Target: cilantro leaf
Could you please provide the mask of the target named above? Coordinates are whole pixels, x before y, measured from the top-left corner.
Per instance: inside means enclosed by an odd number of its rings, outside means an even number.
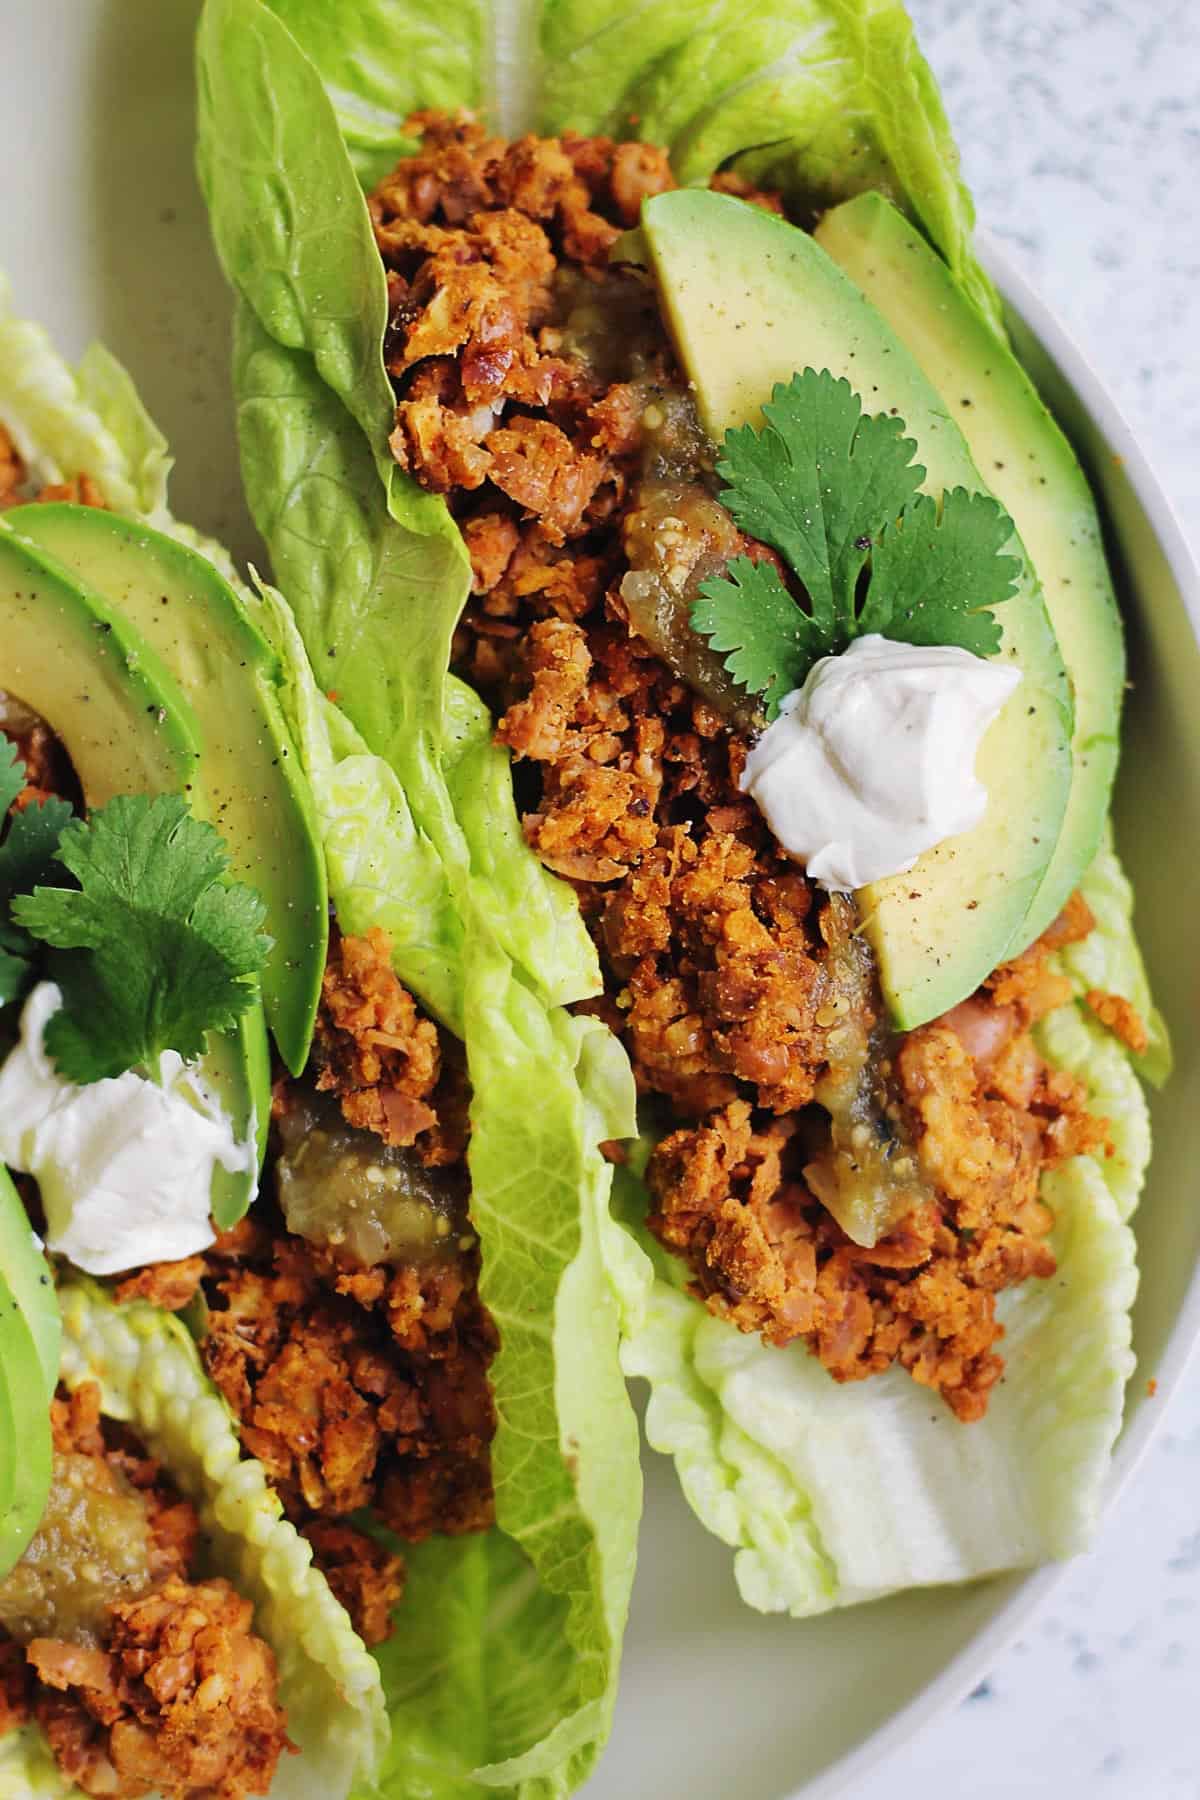
[[[74,816],[71,806],[61,799],[51,797],[42,802],[28,805],[11,816],[6,834],[0,846],[0,898],[7,899],[26,890],[49,875],[64,831]]]
[[[803,611],[788,592],[772,563],[756,563],[744,556],[733,559],[727,569],[727,578],[714,577],[702,582],[690,616],[694,628],[708,637],[713,648],[725,656],[726,667],[733,678],[748,690],[764,695],[768,722],[777,716],[781,698],[800,683],[813,662],[836,647],[831,628]]]
[[[6,815],[26,785],[25,767],[18,755],[15,743],[0,731],[0,819]]]
[[[228,1030],[253,1001],[271,940],[260,931],[266,906],[246,885],[223,883],[229,857],[216,830],[192,818],[182,797],[116,797],[86,821],[74,820],[62,831],[56,858],[78,880],[78,888],[40,886],[12,904],[16,923],[60,953],[50,967],[63,992],[63,1007],[46,1028],[46,1043],[59,1072],[81,1085],[142,1065],[153,1068],[161,1052],[171,1047],[187,1060],[201,1055],[207,1030]]]
[[[9,812],[26,785],[26,771],[13,743],[0,733],[0,827],[6,814],[10,814],[0,850],[0,1005],[18,999],[33,979],[34,940],[8,920],[9,907],[13,896],[48,874],[62,831],[73,815],[68,803],[53,797],[15,812]]]
[[[746,426],[727,433],[717,471],[726,485],[720,497],[743,531],[776,549],[796,576],[804,604],[793,598],[774,569],[736,558],[724,576],[704,581],[690,615],[693,628],[709,638],[737,681],[768,698],[767,718],[776,717],[783,694],[800,684],[817,658],[844,650],[854,637],[874,632],[912,643],[957,645],[982,656],[995,653],[1002,633],[990,609],[1013,594],[1020,565],[1003,551],[1015,528],[995,498],[957,488],[938,501],[919,491],[926,471],[912,460],[916,450],[900,418],[867,414],[848,380],[809,368],[775,388],[761,428]]]
[[[31,943],[24,934],[13,931],[9,927],[0,926],[0,1005],[4,1005],[21,997],[32,980],[32,969],[30,957]]]
[[[859,634],[873,632],[918,645],[954,644],[986,658],[1001,648],[1001,627],[989,609],[1012,596],[1021,567],[1016,558],[1002,553],[1013,532],[1012,520],[991,497],[959,487],[944,494],[940,510],[931,496],[918,495],[896,522],[885,527],[872,549],[870,586],[856,626]]]
[[[855,587],[869,549],[871,532],[898,515],[918,490],[926,472],[912,461],[917,445],[903,436],[903,422],[889,415],[864,416],[861,400],[847,381],[810,368],[786,385],[778,384],[763,411],[768,424],[759,431],[750,426],[728,433],[716,471],[728,485],[721,498],[743,530],[775,548],[795,571],[808,594],[814,618],[849,629],[853,625]]]

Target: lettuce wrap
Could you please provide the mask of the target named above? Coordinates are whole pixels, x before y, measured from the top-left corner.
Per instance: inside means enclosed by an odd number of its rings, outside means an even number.
[[[211,1573],[225,1575],[255,1607],[255,1626],[276,1652],[290,1738],[302,1754],[282,1759],[270,1792],[282,1798],[309,1794],[314,1778],[330,1793],[347,1793],[358,1777],[370,1779],[385,1752],[387,1720],[379,1671],[320,1572],[311,1566],[312,1548],[284,1517],[261,1464],[245,1457],[227,1410],[200,1365],[194,1342],[176,1318],[139,1302],[120,1308],[95,1284],[68,1280],[58,1290],[63,1326],[61,1380],[69,1391],[88,1381],[100,1385],[102,1414],[131,1428],[146,1448],[168,1468],[177,1487],[198,1509]],[[55,1766],[36,1727],[28,1726],[0,1741],[0,1793],[64,1796],[77,1791]]]
[[[389,302],[363,193],[414,146],[404,123],[419,108],[476,108],[508,135],[576,129],[665,145],[681,182],[704,181],[719,167],[781,191],[798,222],[861,190],[882,190],[918,224],[999,339],[1000,304],[972,249],[972,211],[938,95],[903,9],[889,0],[797,0],[757,16],[721,3],[470,5],[453,10],[358,0],[333,12],[308,0],[207,0],[199,33],[200,170],[218,251],[238,298],[234,374],[245,490],[306,652],[357,736],[343,766],[348,783],[366,756],[388,766],[387,787],[441,862],[467,932],[489,925],[520,983],[559,1003],[596,992],[595,972],[561,889],[520,842],[504,768],[478,701],[448,670],[450,638],[468,595],[471,571],[448,509],[398,468],[388,448],[396,401],[383,361]],[[648,1439],[675,1459],[687,1499],[705,1524],[734,1548],[740,1591],[753,1606],[800,1616],[917,1584],[957,1581],[1071,1552],[1085,1541],[1097,1510],[1132,1361],[1129,1316],[1137,1275],[1130,1222],[1149,1154],[1146,1108],[1126,1050],[1097,1024],[1084,998],[1095,987],[1127,998],[1151,1026],[1140,1072],[1161,1080],[1170,1059],[1133,938],[1129,887],[1107,843],[1083,883],[1099,928],[1058,957],[1077,997],[1042,1021],[1038,1046],[1052,1065],[1075,1074],[1111,1127],[1114,1155],[1076,1157],[1046,1178],[1060,1276],[1004,1296],[1008,1372],[987,1420],[961,1429],[899,1371],[841,1387],[803,1349],[773,1350],[705,1312],[640,1225],[647,1206],[633,1155],[618,1177],[617,1209],[628,1235],[613,1233],[596,1179],[596,1245],[623,1314],[625,1372],[649,1381]],[[496,1144],[515,1182],[521,1149]],[[310,729],[328,710],[315,694],[307,702]],[[619,1054],[609,1044],[601,1060],[614,1085]],[[354,905],[368,905],[366,861]],[[361,807],[384,805],[362,782]],[[310,745],[307,761],[337,753]]]
[[[499,1422],[491,1448],[497,1525],[482,1536],[405,1546],[410,1595],[377,1659],[364,1649],[253,1461],[239,1456],[235,1426],[177,1320],[141,1304],[119,1310],[90,1283],[64,1288],[65,1381],[100,1380],[111,1416],[130,1420],[199,1504],[219,1544],[265,1610],[282,1660],[299,1759],[286,1758],[272,1792],[448,1797],[490,1791],[535,1797],[567,1793],[584,1778],[609,1730],[641,1498],[637,1429],[620,1368],[614,1271],[637,1255],[609,1215],[610,1166],[598,1147],[633,1130],[633,1081],[623,1057],[598,1023],[569,1016],[558,1004],[598,986],[595,955],[568,890],[528,858],[486,709],[461,685],[438,703],[451,614],[436,617],[422,653],[397,659],[376,630],[377,598],[414,579],[407,539],[379,531],[382,496],[368,459],[364,506],[310,523],[329,552],[304,594],[346,624],[343,643],[361,653],[358,705],[335,706],[316,629],[303,641],[296,617],[273,588],[243,584],[223,550],[173,519],[166,497],[169,452],[124,370],[98,346],[69,369],[39,329],[14,317],[0,295],[0,417],[39,482],[91,475],[114,509],[192,544],[219,566],[278,655],[278,697],[308,781],[336,916],[344,933],[388,930],[397,974],[439,1021],[465,1040],[472,1100],[472,1223],[482,1243],[481,1295],[502,1337],[489,1373]],[[307,452],[312,506],[356,487],[361,438],[335,397],[318,383]],[[0,1743],[0,1793],[62,1792],[62,1781],[36,1733],[21,1731]],[[433,586],[461,557],[447,529]],[[278,379],[305,375],[302,360],[280,354]],[[542,1104],[523,1104],[531,1082]]]

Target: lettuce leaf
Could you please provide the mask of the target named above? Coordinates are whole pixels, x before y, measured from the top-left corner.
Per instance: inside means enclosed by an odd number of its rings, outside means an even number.
[[[173,462],[164,437],[146,409],[127,370],[101,343],[90,344],[74,369],[58,354],[43,327],[14,316],[8,279],[0,271],[0,421],[9,429],[26,463],[41,483],[58,483],[86,473],[98,482],[110,507],[171,536],[208,558],[254,613],[256,604],[224,546],[177,519],[169,509],[167,487]]]
[[[638,1280],[632,1248],[607,1213],[610,1172],[598,1145],[634,1129],[633,1075],[621,1049],[599,1025],[547,1007],[515,966],[496,931],[496,875],[486,857],[472,857],[456,886],[395,774],[316,686],[292,612],[276,590],[262,586],[269,631],[285,666],[283,703],[315,795],[335,908],[349,930],[380,924],[393,932],[396,971],[465,1039],[472,1087],[472,1217],[482,1245],[481,1294],[500,1327],[501,1348],[490,1370],[500,1424],[492,1449],[498,1529],[479,1548],[418,1553],[456,1581],[427,1609],[408,1598],[382,1662],[396,1731],[382,1792],[402,1796],[479,1791],[471,1782],[527,1794],[565,1792],[588,1770],[608,1732],[640,1510],[637,1430],[621,1377],[618,1349],[620,1314],[606,1258],[624,1268],[627,1290]],[[473,695],[453,770],[481,757]]]
[[[433,1540],[406,1550],[406,1626],[377,1650],[393,1732],[375,1792],[389,1800],[477,1800],[480,1793],[522,1794],[521,1783],[484,1781],[480,1773],[510,1752],[548,1738],[570,1704],[572,1648],[565,1633],[567,1605],[538,1582],[526,1558],[513,1542],[497,1531],[485,1536]],[[546,1779],[524,1784],[523,1795],[543,1800],[570,1792],[571,1772],[562,1767]]]
[[[0,1737],[0,1800],[76,1800],[80,1790],[63,1775],[40,1728],[30,1723]]]
[[[638,1285],[637,1252],[608,1215],[610,1172],[598,1144],[633,1132],[633,1077],[620,1046],[595,1022],[548,1010],[521,978],[493,931],[494,889],[468,881],[465,925],[435,849],[416,826],[399,780],[316,687],[293,617],[280,595],[263,586],[271,633],[286,668],[283,703],[315,795],[337,916],[352,931],[379,924],[392,931],[397,972],[466,1040],[472,1089],[472,1218],[483,1246],[481,1293],[501,1331],[501,1349],[491,1369],[500,1427],[492,1449],[499,1531],[471,1546],[417,1552],[416,1586],[446,1576],[435,1605],[406,1599],[394,1638],[380,1654],[395,1731],[383,1793],[415,1796],[418,1768],[431,1796],[458,1793],[457,1781],[521,1788],[524,1781],[581,1780],[607,1733],[634,1559],[640,1495],[636,1425],[623,1388],[617,1350],[620,1314],[607,1263],[623,1270],[627,1294]]]
[[[614,1676],[633,1576],[641,1495],[637,1429],[616,1354],[620,1315],[605,1263],[611,1170],[599,1151],[600,1142],[633,1130],[634,1085],[627,1061],[600,1026],[542,1007],[520,980],[477,911],[467,937],[466,1036],[472,1091],[472,1218],[483,1245],[480,1292],[499,1329],[502,1348],[490,1371],[500,1427],[492,1446],[498,1524],[538,1571],[547,1596],[562,1601],[560,1622],[544,1639],[557,1658],[565,1647],[550,1730],[524,1742],[494,1735],[489,1704],[489,1759],[476,1778],[494,1787],[563,1778],[571,1787],[583,1778],[607,1736],[615,1694]]]
[[[276,1651],[289,1732],[303,1756],[283,1759],[271,1790],[275,1800],[299,1800],[317,1791],[335,1799],[348,1794],[357,1776],[372,1780],[386,1746],[386,1714],[378,1669],[323,1577],[311,1564],[312,1549],[285,1518],[260,1463],[244,1459],[231,1416],[201,1367],[195,1345],[177,1319],[143,1303],[118,1308],[94,1283],[70,1282],[59,1289],[64,1329],[62,1379],[71,1388],[91,1379],[99,1382],[104,1412],[131,1425],[197,1507],[215,1572],[224,1573],[255,1606],[255,1625]]]
[[[310,0],[272,0],[272,8],[320,73],[357,176],[364,187],[371,188],[414,143],[402,130],[409,115],[420,109],[481,108],[487,100],[482,88],[498,9],[482,0],[459,0],[452,8],[437,0],[354,0],[352,7],[319,5]]]
[[[230,283],[249,300],[268,333],[282,346],[310,354],[322,379],[342,398],[386,472],[392,401],[381,350],[387,311],[385,274],[373,240],[362,192],[342,142],[336,114],[316,70],[272,11],[255,0],[208,0],[201,17],[197,46],[198,94],[198,171],[209,208],[217,250]]]
[[[1080,1157],[1045,1175],[1042,1191],[1056,1218],[1052,1240],[1060,1266],[1053,1282],[1032,1281],[1000,1297],[1008,1371],[983,1421],[962,1428],[939,1402],[896,1368],[862,1383],[840,1386],[801,1348],[781,1353],[715,1319],[679,1290],[677,1273],[657,1257],[655,1285],[642,1311],[628,1316],[625,1371],[651,1383],[645,1430],[652,1446],[673,1456],[688,1500],[705,1525],[735,1550],[735,1572],[742,1596],[755,1608],[804,1616],[911,1586],[967,1579],[1072,1553],[1086,1544],[1096,1516],[1133,1363],[1129,1315],[1136,1288],[1135,1242],[1128,1225],[1149,1159],[1149,1129],[1144,1098],[1122,1047],[1076,1002],[1047,1017],[1038,1032],[1042,1053],[1086,1082],[1091,1108],[1109,1119],[1116,1153],[1110,1158]],[[1112,903],[1099,914],[1092,968],[1140,970],[1131,928],[1129,889],[1108,846],[1083,884],[1086,893],[1104,892]]]
[[[350,719],[318,688],[293,612],[277,589],[258,583],[265,627],[282,665],[281,705],[313,795],[331,892],[342,931],[362,935],[378,925],[392,936],[394,962],[420,1000],[458,1035],[463,1036],[463,929],[437,849],[416,823],[404,788],[390,764],[369,750]]]
[[[113,509],[142,519],[159,529],[167,529],[166,485],[172,462],[162,436],[143,407],[128,373],[100,344],[90,346],[74,370],[59,355],[42,327],[14,316],[9,280],[0,272],[0,421],[9,429],[24,460],[42,483],[59,483],[85,472],[95,478]]]
[[[387,416],[368,345],[381,343],[384,313],[374,275],[354,290],[366,251],[365,214],[352,206],[351,178],[369,188],[413,145],[402,129],[409,113],[424,107],[482,109],[503,132],[580,130],[663,143],[683,182],[701,181],[728,165],[784,190],[797,213],[813,212],[871,187],[886,192],[920,224],[997,332],[1003,333],[998,298],[972,251],[973,210],[937,87],[899,0],[788,0],[750,14],[733,0],[524,0],[439,8],[430,0],[348,0],[333,13],[322,1],[218,0],[209,0],[201,33],[201,172],[225,269],[279,342],[309,349],[381,455]],[[307,307],[299,286],[306,281],[316,304]],[[276,227],[256,237],[255,220]]]
[[[838,199],[862,186],[882,185],[919,217],[982,305],[991,295],[969,252],[971,213],[940,104],[902,8],[887,0],[793,0],[753,25],[727,0],[668,0],[654,7],[577,0],[436,11],[426,0],[389,8],[380,0],[353,0],[332,14],[315,0],[206,0],[198,38],[199,167],[220,258],[240,297],[235,366],[243,471],[253,513],[272,551],[275,578],[294,607],[313,666],[369,746],[399,773],[419,822],[451,869],[463,862],[431,765],[445,753],[448,716],[469,704],[446,684],[450,638],[469,587],[468,559],[446,507],[397,470],[387,447],[395,410],[382,352],[387,319],[386,285],[361,189],[385,153],[404,151],[403,121],[410,107],[486,104],[508,127],[626,129],[669,143],[685,179],[702,179],[719,164],[755,149],[800,206]],[[473,833],[473,849],[488,856],[506,948],[553,1002],[595,991],[596,969],[564,889],[551,883],[524,848],[495,752],[480,770],[498,830]],[[484,805],[474,778],[459,782],[453,799]],[[373,491],[372,463],[383,482],[390,521]],[[557,979],[563,955],[577,964],[570,980]]]

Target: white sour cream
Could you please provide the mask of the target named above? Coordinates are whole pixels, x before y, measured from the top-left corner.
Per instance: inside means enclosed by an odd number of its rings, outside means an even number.
[[[752,795],[781,846],[805,865],[809,876],[830,890],[847,892],[912,867],[923,852],[978,825],[987,806],[987,791],[975,776],[975,757],[984,734],[1020,681],[1020,671],[951,646],[919,647],[872,635],[857,638],[843,654],[818,660],[803,686],[784,697],[779,714],[750,751],[740,786]]]
[[[44,1028],[63,1003],[58,985],[44,981],[32,990],[22,1012],[20,1041],[0,1068],[0,1161],[37,1179],[47,1223],[46,1245],[86,1272],[105,1276],[157,1261],[178,1260],[214,1242],[210,1217],[212,1180],[218,1165],[233,1172],[254,1167],[255,1142],[237,1143],[231,1121],[202,1081],[173,1051],[160,1059],[161,1086],[132,1071],[79,1088],[54,1070],[44,1047]]]

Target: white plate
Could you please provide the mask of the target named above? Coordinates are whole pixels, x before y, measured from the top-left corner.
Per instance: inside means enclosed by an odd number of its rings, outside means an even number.
[[[22,312],[41,319],[70,354],[98,334],[127,362],[180,460],[173,488],[176,511],[246,556],[255,546],[239,495],[227,377],[228,299],[212,255],[191,165],[190,37],[196,9],[186,0],[4,0],[0,98],[0,263],[11,275]],[[587,1800],[784,1800],[824,1800],[976,1680],[1056,1579],[1054,1569],[953,1590],[925,1591],[804,1624],[752,1615],[735,1597],[728,1552],[696,1526],[661,1459],[649,1457],[646,1524],[613,1744]],[[1134,1330],[1139,1362],[1113,1476],[1114,1489],[1139,1459],[1200,1328],[1200,938],[1194,922],[1200,861],[1200,653],[1187,605],[1200,622],[1200,583],[1163,498],[1104,389],[1057,326],[994,251],[988,261],[1028,329],[1018,332],[1022,350],[1084,456],[1107,506],[1129,628],[1133,680],[1117,809],[1120,845],[1137,886],[1139,929],[1158,994],[1173,1027],[1179,1069],[1167,1092],[1153,1101],[1156,1153],[1138,1224],[1142,1277]],[[1158,1399],[1146,1403],[1147,1377],[1157,1377]]]

